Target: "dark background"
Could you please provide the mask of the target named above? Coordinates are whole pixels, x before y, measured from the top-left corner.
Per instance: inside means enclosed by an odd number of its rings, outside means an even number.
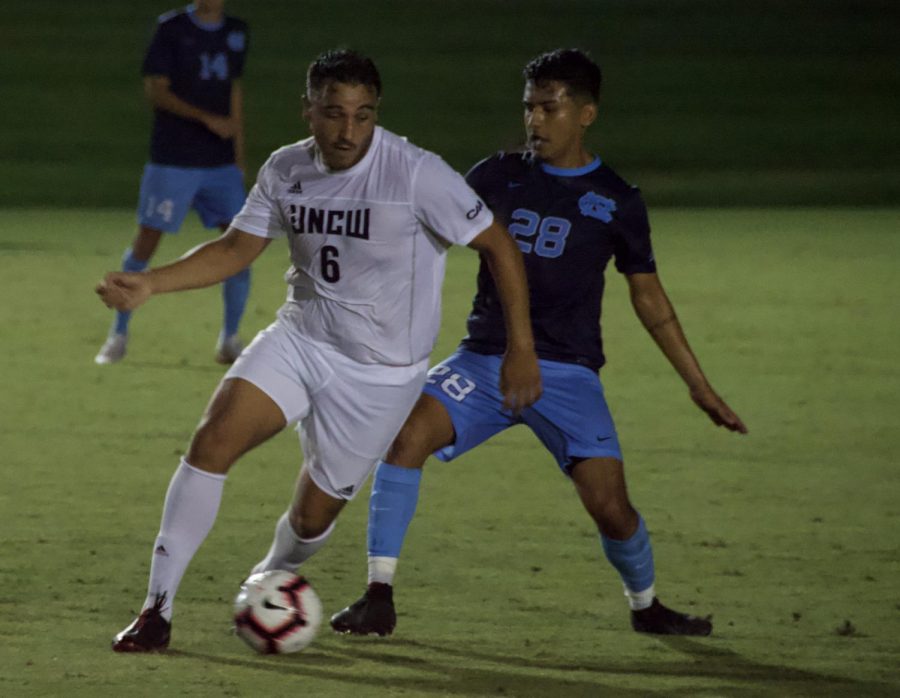
[[[537,52],[564,45],[589,49],[605,71],[601,119],[592,131],[591,146],[626,178],[642,186],[651,205],[887,205],[900,203],[900,1],[849,1],[611,0],[546,2],[487,0],[315,0],[230,0],[226,10],[251,22],[251,50],[245,78],[249,163],[253,173],[272,149],[307,135],[298,108],[306,65],[322,49],[344,44],[369,53],[379,65],[385,84],[381,124],[442,155],[461,171],[498,148],[515,146],[521,134],[521,67]],[[0,206],[133,206],[147,149],[150,115],[141,91],[140,64],[157,15],[175,5],[147,1],[3,0],[0,15],[0,86]]]

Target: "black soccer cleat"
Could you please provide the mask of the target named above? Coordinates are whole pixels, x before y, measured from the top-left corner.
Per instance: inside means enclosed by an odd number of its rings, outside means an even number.
[[[171,630],[171,623],[162,616],[161,612],[166,600],[166,594],[160,594],[157,598],[153,606],[145,610],[126,628],[115,636],[112,643],[112,649],[117,652],[155,652],[165,650],[169,645]]]
[[[651,606],[645,609],[631,612],[631,620],[632,628],[638,632],[666,635],[701,636],[709,636],[712,631],[712,624],[709,618],[702,618],[681,613],[668,608],[660,603],[658,599],[654,598]]]
[[[332,628],[335,632],[344,634],[388,636],[392,633],[396,624],[396,615],[393,602],[392,585],[374,582],[369,585],[364,595],[357,601],[332,616],[330,622]]]

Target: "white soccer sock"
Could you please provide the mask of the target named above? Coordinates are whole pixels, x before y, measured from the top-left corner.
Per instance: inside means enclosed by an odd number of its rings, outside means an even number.
[[[639,592],[632,591],[624,586],[624,592],[629,604],[630,610],[642,610],[650,607],[655,597],[655,588],[653,584],[648,588]]]
[[[290,523],[288,512],[285,512],[276,524],[275,532],[272,544],[265,558],[252,569],[251,573],[255,573],[272,570],[283,570],[295,572],[298,566],[310,557],[323,546],[335,528],[335,521],[321,534],[315,538],[305,539],[297,535]]]
[[[182,459],[170,482],[165,501],[159,532],[154,545],[147,596],[143,609],[153,606],[159,595],[165,594],[166,600],[161,615],[171,621],[174,598],[183,575],[193,556],[210,531],[216,519],[226,476],[197,469]]]
[[[397,557],[369,556],[368,561],[368,584],[380,583],[392,585],[395,574],[398,561]]]

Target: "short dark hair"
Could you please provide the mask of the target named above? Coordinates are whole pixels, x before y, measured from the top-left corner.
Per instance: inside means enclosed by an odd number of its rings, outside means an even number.
[[[568,92],[572,97],[581,96],[586,97],[598,103],[602,77],[600,67],[584,52],[578,49],[557,49],[539,55],[533,59],[524,67],[523,74],[526,80],[538,84],[550,81],[557,81],[565,84]]]
[[[356,51],[349,49],[334,49],[323,52],[310,64],[307,74],[307,93],[319,92],[328,82],[339,82],[354,85],[363,85],[371,87],[375,90],[377,97],[381,96],[381,79],[378,71],[373,61],[369,58]]]

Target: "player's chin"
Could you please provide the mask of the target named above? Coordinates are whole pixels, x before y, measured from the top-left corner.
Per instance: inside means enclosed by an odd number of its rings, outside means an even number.
[[[359,159],[359,148],[339,148],[335,147],[330,153],[329,164],[333,169],[345,169],[350,167],[355,164]]]
[[[551,146],[547,140],[533,138],[528,141],[528,148],[537,156],[544,159],[548,154]]]

